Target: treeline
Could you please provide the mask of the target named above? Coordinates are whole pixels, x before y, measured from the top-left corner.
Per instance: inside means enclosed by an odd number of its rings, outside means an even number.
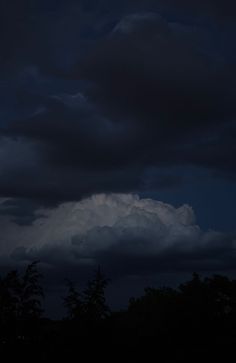
[[[76,354],[85,355],[88,360],[95,353],[100,358],[113,360],[124,359],[123,354],[128,349],[130,358],[134,359],[153,354],[159,357],[161,362],[168,361],[187,361],[196,362],[204,358],[212,359],[221,357],[225,359],[227,354],[234,350],[236,339],[236,281],[220,275],[204,278],[194,273],[191,280],[181,285],[176,289],[166,287],[145,289],[144,295],[139,298],[131,298],[127,310],[114,312],[109,309],[105,297],[105,291],[109,281],[103,274],[100,268],[95,271],[94,278],[88,282],[84,290],[80,292],[71,281],[67,281],[67,291],[61,302],[66,309],[66,317],[59,321],[52,321],[43,316],[42,304],[44,295],[41,283],[42,277],[37,268],[37,261],[28,266],[22,275],[13,270],[0,279],[0,352],[2,357],[13,358],[23,356],[25,360],[41,362],[57,359],[66,359]],[[112,356],[108,355],[112,348]]]

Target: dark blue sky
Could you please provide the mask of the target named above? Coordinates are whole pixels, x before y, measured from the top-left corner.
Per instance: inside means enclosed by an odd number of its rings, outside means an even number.
[[[8,253],[23,262],[34,257],[38,246],[50,239],[44,235],[53,225],[52,244],[60,239],[55,233],[55,220],[62,225],[64,219],[68,221],[61,211],[64,203],[82,208],[81,200],[103,193],[105,199],[87,202],[83,216],[87,228],[98,228],[104,239],[109,238],[100,231],[101,223],[110,227],[108,210],[112,206],[117,225],[111,239],[122,231],[119,211],[135,210],[124,223],[129,225],[126,243],[141,243],[143,230],[139,235],[129,228],[143,224],[155,232],[150,210],[160,219],[161,239],[165,235],[168,242],[183,239],[190,233],[190,240],[195,241],[197,237],[205,244],[204,255],[200,247],[180,256],[173,250],[163,258],[167,265],[189,258],[188,270],[194,269],[196,260],[206,269],[206,258],[211,271],[214,256],[224,256],[224,261],[217,261],[225,268],[232,268],[235,239],[236,191],[236,44],[236,6],[233,0],[180,1],[168,0],[84,1],[68,0],[52,1],[2,0],[0,6],[0,175],[0,208],[2,232],[0,254],[5,257],[6,245],[10,245]],[[163,223],[162,216],[173,206],[177,208],[186,204],[192,207],[196,216],[196,222],[186,206],[174,212],[176,226],[174,230],[170,221]],[[130,247],[124,257],[141,275],[148,264],[144,257],[139,263],[130,262]],[[144,198],[168,203],[169,207],[151,204],[131,198],[134,194]],[[78,231],[73,224],[68,230],[71,245],[76,245]],[[36,234],[33,250],[25,249],[25,239]],[[51,245],[38,254],[50,264]],[[61,250],[54,253],[58,256],[57,264],[65,272],[66,261],[61,262]],[[94,261],[108,261],[107,253],[94,257]],[[223,233],[218,237],[207,234],[209,229]],[[118,262],[125,251],[117,249]],[[92,214],[90,203],[94,203],[96,213]],[[188,226],[188,231],[182,231],[183,224]],[[184,221],[177,219],[182,212]],[[119,192],[118,202],[115,196]],[[88,237],[91,244],[93,237]]]

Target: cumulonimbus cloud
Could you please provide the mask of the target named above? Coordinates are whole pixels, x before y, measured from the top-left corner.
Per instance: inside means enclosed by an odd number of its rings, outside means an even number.
[[[54,209],[38,210],[39,216],[31,226],[20,226],[12,222],[6,223],[6,216],[2,222],[5,227],[1,238],[3,242],[1,253],[13,260],[24,261],[38,258],[43,262],[53,267],[67,264],[80,267],[102,264],[112,271],[122,267],[124,273],[132,273],[132,269],[141,271],[143,274],[146,270],[164,270],[171,267],[180,266],[186,268],[194,266],[211,268],[231,268],[234,261],[235,237],[214,231],[205,232],[197,225],[194,212],[190,206],[186,205],[176,208],[169,204],[150,199],[143,199],[133,194],[98,194],[78,202],[65,203]]]

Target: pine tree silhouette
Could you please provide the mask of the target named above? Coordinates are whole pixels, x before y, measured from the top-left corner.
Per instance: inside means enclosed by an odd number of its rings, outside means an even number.
[[[42,277],[42,275],[38,272],[37,267],[38,261],[36,261],[27,266],[26,270],[21,280],[20,297],[19,315],[23,319],[35,318],[39,318],[43,311],[41,305],[41,300],[44,296],[43,290],[39,282]]]
[[[109,280],[105,278],[102,272],[100,266],[95,272],[95,276],[94,279],[90,280],[83,294],[84,298],[84,306],[86,318],[93,321],[97,321],[101,320],[105,318],[109,315],[110,310],[106,303],[105,290],[108,284]]]
[[[80,293],[77,291],[73,282],[69,280],[67,280],[68,291],[68,295],[62,300],[64,300],[64,304],[63,304],[67,311],[67,315],[68,319],[73,320],[77,320],[82,318],[84,313],[84,305]]]

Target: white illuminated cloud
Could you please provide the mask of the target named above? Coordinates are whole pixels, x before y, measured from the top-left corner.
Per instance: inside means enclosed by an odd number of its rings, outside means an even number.
[[[152,257],[173,251],[182,252],[191,252],[214,244],[224,239],[224,235],[213,231],[203,232],[196,223],[194,213],[191,207],[187,205],[176,208],[169,204],[150,199],[143,199],[136,195],[130,194],[99,194],[78,202],[65,203],[54,209],[46,209],[38,211],[40,217],[30,226],[20,226],[13,222],[7,221],[5,217],[1,217],[0,222],[2,233],[1,254],[16,256],[20,252],[24,251],[24,256],[39,256],[42,260],[44,255],[53,260],[58,259],[75,263],[91,263],[99,254],[126,255],[124,256]]]

